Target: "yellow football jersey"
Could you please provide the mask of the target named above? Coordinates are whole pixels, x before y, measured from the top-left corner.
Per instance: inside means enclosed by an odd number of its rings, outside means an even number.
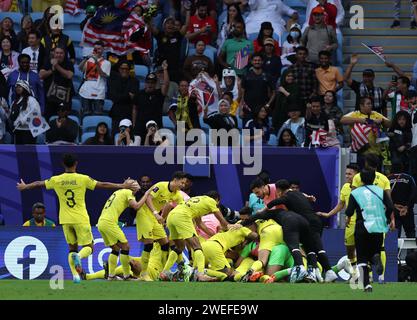
[[[109,198],[106,202],[103,208],[101,215],[99,219],[101,219],[117,223],[120,216],[125,209],[129,207],[129,203],[131,200],[135,200],[133,193],[130,189],[121,189],[114,192]]]
[[[349,198],[352,190],[351,187],[350,183],[345,183],[342,188],[340,194],[340,200],[344,202],[345,204],[345,208],[347,208],[349,202]],[[356,221],[356,213],[354,213],[350,220],[352,224],[353,223]]]
[[[177,205],[183,203],[184,201],[182,196],[179,190],[172,193],[169,189],[169,182],[158,182],[153,187],[152,185],[150,194],[153,198],[152,203],[156,210],[161,211],[166,204],[170,202],[176,202]]]
[[[207,196],[197,196],[189,199],[185,202],[175,207],[169,214],[175,214],[175,212],[182,212],[188,214],[192,219],[206,215],[212,213],[219,211],[216,201],[212,198]]]
[[[75,173],[64,173],[58,176],[54,176],[47,180],[45,182],[46,189],[53,189],[58,197],[60,206],[59,215],[59,224],[78,224],[85,223],[89,224],[90,222],[85,203],[85,194],[87,189],[94,190],[98,182],[86,175]]]
[[[216,234],[209,239],[210,240],[214,240],[220,243],[221,244],[223,248],[223,252],[225,252],[230,249],[242,243],[246,238],[252,231],[245,227],[243,227],[237,230],[230,230],[226,232],[221,232]]]
[[[377,186],[378,186],[384,190],[390,190],[390,182],[388,178],[383,174],[379,172],[375,172],[375,178],[373,184]],[[352,182],[352,187],[359,188],[357,187],[363,186],[363,183],[360,176],[360,173],[359,173],[355,175]]]
[[[257,225],[257,229],[259,234],[267,227],[271,225],[275,225],[279,224],[274,220],[272,219],[264,220],[259,219],[255,221],[256,225]]]

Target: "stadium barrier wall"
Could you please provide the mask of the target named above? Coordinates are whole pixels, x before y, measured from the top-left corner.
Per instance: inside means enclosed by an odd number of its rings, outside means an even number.
[[[43,145],[29,146],[0,145],[0,212],[4,217],[7,226],[19,226],[31,217],[31,207],[36,202],[43,202],[46,206],[47,217],[58,222],[58,202],[54,192],[43,189],[36,189],[20,192],[16,188],[16,182],[22,178],[25,182],[48,179],[51,175],[62,174],[61,155],[66,152],[76,153],[79,159],[78,172],[88,175],[100,181],[122,182],[127,177],[137,178],[144,174],[150,175],[154,182],[169,180],[174,171],[184,169],[182,164],[174,164],[158,165],[154,159],[154,147],[77,146],[47,146]],[[318,148],[281,148],[265,147],[255,152],[262,152],[262,169],[269,171],[272,183],[281,178],[300,180],[302,192],[317,196],[317,201],[314,205],[316,210],[328,211],[337,204],[339,189],[339,149],[335,148],[322,149]],[[212,164],[202,170],[209,169],[209,176],[196,178],[192,190],[195,196],[214,189],[219,191],[222,204],[238,211],[249,197],[249,185],[255,176],[243,175],[244,169],[250,166],[243,164],[232,164],[232,153],[229,148],[222,148],[217,154],[217,163],[224,152],[229,152],[228,156],[229,164]],[[93,225],[96,223],[106,200],[112,193],[108,190],[97,190],[93,192],[88,191],[86,195],[87,208]],[[129,214],[123,214],[120,219],[132,226],[133,218]],[[336,227],[336,216],[324,221],[327,226]],[[211,147],[207,152],[213,160],[215,150]],[[188,166],[192,170],[194,166]]]
[[[0,232],[0,279],[49,279],[55,274],[50,270],[56,270],[56,266],[61,266],[64,271],[65,279],[72,279],[67,262],[68,248],[61,227],[51,228],[25,227],[1,227]],[[94,245],[94,250],[92,255],[82,261],[84,270],[88,273],[100,271],[103,265],[103,260],[107,260],[112,249],[106,248],[96,227],[93,227]],[[323,241],[331,263],[335,265],[341,257],[345,255],[344,238],[344,229],[325,229],[323,235]],[[385,245],[387,256],[387,261],[385,277],[386,281],[393,282],[397,281],[397,232],[389,232],[385,240]],[[132,256],[140,256],[142,251],[142,245],[137,241],[136,228],[126,226],[123,230],[130,244]]]

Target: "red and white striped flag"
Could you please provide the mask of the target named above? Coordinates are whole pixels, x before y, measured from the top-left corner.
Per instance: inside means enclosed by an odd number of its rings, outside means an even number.
[[[364,46],[373,53],[378,56],[381,60],[385,62],[385,57],[383,53],[383,47],[381,46],[369,46],[363,43],[361,44]]]
[[[246,67],[248,65],[249,61],[250,52],[249,45],[248,45],[237,52],[235,58],[235,68],[238,69],[242,69]]]
[[[351,147],[352,151],[356,152],[358,151],[369,142],[368,135],[369,133],[372,129],[372,127],[368,125],[357,123],[356,122],[351,130],[351,136],[352,140]]]
[[[313,131],[310,137],[311,139],[311,145],[316,146],[327,147],[327,143],[326,140],[328,133],[326,130],[319,128],[321,129],[315,130]]]
[[[80,13],[79,6],[79,1],[77,0],[67,0],[65,4],[64,11],[66,13],[70,14],[74,16]]]

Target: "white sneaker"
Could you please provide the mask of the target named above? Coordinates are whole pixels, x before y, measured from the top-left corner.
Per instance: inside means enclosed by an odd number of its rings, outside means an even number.
[[[348,258],[346,258],[342,260],[337,264],[337,268],[340,270],[343,270],[350,275],[352,275],[354,271],[352,266]]]
[[[75,284],[79,284],[81,281],[81,279],[79,275],[75,275],[74,277],[73,275],[73,283]]]
[[[107,278],[108,281],[123,281],[123,278],[116,275],[114,276],[110,276],[110,274]]]
[[[307,276],[308,274],[304,266],[296,266],[292,268],[290,276],[290,281],[291,283],[295,283],[303,281]]]
[[[322,276],[321,272],[319,268],[315,268],[314,270],[317,281],[317,282],[322,283],[324,282],[324,280]]]
[[[378,278],[378,283],[381,284],[385,284],[385,282],[384,275],[380,275]]]
[[[328,283],[336,281],[338,277],[336,273],[332,270],[331,269],[329,270],[325,273],[325,282]]]
[[[311,267],[309,267],[307,271],[307,275],[305,279],[306,281],[310,283],[314,283],[318,281],[317,280],[314,269]]]

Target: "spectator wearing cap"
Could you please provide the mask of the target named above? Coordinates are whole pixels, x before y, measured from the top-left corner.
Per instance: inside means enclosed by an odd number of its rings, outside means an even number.
[[[45,49],[40,43],[41,36],[39,32],[37,31],[30,31],[28,34],[28,47],[26,47],[22,50],[22,54],[26,54],[29,55],[30,59],[30,68],[32,72],[38,73],[40,70],[45,60]]]
[[[159,128],[156,122],[152,120],[151,120],[146,123],[146,128],[147,132],[144,143],[142,144],[145,146],[167,146],[169,145],[169,141],[165,136],[161,137],[158,132]]]
[[[88,5],[86,8],[85,12],[86,16],[80,24],[80,30],[83,32],[85,26],[88,20],[94,16],[97,10],[96,6],[94,5]]]
[[[225,41],[218,57],[218,61],[221,67],[226,68],[233,68],[238,76],[241,76],[245,74],[247,64],[239,63],[237,56],[239,52],[242,52],[242,56],[249,57],[254,51],[253,45],[252,41],[247,39],[245,33],[245,27],[243,22],[235,22],[234,29],[232,34],[232,38],[230,38]]]
[[[281,59],[279,55],[278,56],[275,49],[274,51],[274,41],[271,37],[264,40],[263,50],[261,52],[263,55],[263,69],[270,79],[271,79],[274,89],[279,79],[281,74],[282,64]]]
[[[288,107],[288,115],[289,119],[282,125],[278,132],[277,137],[281,137],[282,133],[285,129],[291,130],[295,137],[296,137],[296,141],[297,147],[302,147],[305,140],[305,118],[301,116],[301,109],[297,105],[293,104]]]
[[[265,40],[267,40],[267,38],[270,43],[271,38],[272,40],[273,44],[273,47],[275,55],[280,56],[281,54],[281,49],[278,42],[277,41],[273,39],[274,30],[271,23],[272,22],[266,21],[261,24],[261,27],[257,37],[253,42],[254,50],[255,54],[256,52],[260,52],[264,50]]]
[[[189,11],[187,11],[187,17],[186,24],[178,31],[175,27],[175,19],[172,17],[168,17],[164,20],[161,32],[156,26],[152,25],[152,32],[157,41],[157,51],[155,54],[157,65],[160,65],[165,59],[168,63],[168,71],[171,81],[177,82],[181,79],[182,69],[181,67],[185,58],[184,40],[184,36],[186,33],[187,24],[189,20]]]
[[[52,59],[47,59],[39,72],[40,79],[44,81],[44,87],[46,94],[46,100],[45,117],[48,121],[51,116],[56,115],[57,111],[56,108],[61,102],[70,106],[72,98],[74,92],[72,80],[74,73],[74,67],[72,63],[65,59],[65,49],[57,46],[54,50]]]
[[[320,6],[313,9],[312,12],[314,23],[312,26],[308,26],[305,30],[302,36],[301,40],[301,44],[307,48],[309,52],[309,61],[319,65],[319,52],[324,50],[333,53],[337,49],[338,45],[335,30],[332,26],[329,26],[324,23],[324,9]]]
[[[282,34],[285,30],[285,23],[284,16],[291,16],[294,20],[298,19],[298,15],[297,11],[291,8],[284,4],[282,0],[275,0],[271,1],[265,0],[254,0],[249,2],[249,14],[245,21],[248,34],[252,34],[257,32],[260,24],[265,21],[270,21],[275,31],[281,39]]]
[[[131,119],[134,102],[134,97],[139,93],[139,83],[137,79],[130,74],[131,64],[125,60],[121,60],[117,66],[118,72],[112,72],[109,79],[108,86],[108,97],[113,103],[112,107],[109,114],[112,119],[112,137],[118,130],[120,121],[124,119]]]
[[[351,75],[354,67],[358,62],[358,58],[357,54],[353,54],[350,59],[350,63],[346,69],[344,76],[344,80],[351,89],[355,92],[356,98],[355,110],[359,110],[360,99],[364,97],[372,97],[373,101],[373,111],[375,111],[386,116],[387,114],[387,109],[386,102],[384,98],[384,90],[380,87],[376,87],[374,83],[375,77],[375,72],[371,69],[365,69],[362,74],[362,82],[352,79]]]
[[[111,63],[103,57],[104,47],[104,42],[98,41],[94,44],[93,55],[90,57],[85,58],[79,63],[79,68],[84,74],[84,81],[79,90],[79,95],[81,96],[82,112],[84,114],[90,113],[95,114],[99,114],[103,112],[104,100],[106,95],[107,85],[107,79],[110,75],[111,67]]]
[[[331,55],[329,51],[320,51],[319,56],[320,66],[315,70],[316,74],[319,84],[318,94],[323,98],[326,91],[332,91],[336,92],[343,88],[343,77],[340,73],[338,68],[330,65]]]
[[[132,113],[132,119],[134,130],[133,129],[134,134],[140,136],[143,142],[146,135],[146,123],[151,120],[154,120],[162,129],[163,104],[168,91],[170,79],[168,73],[168,65],[165,60],[162,64],[164,75],[164,80],[161,89],[156,89],[158,79],[155,73],[148,74],[145,79],[145,86],[144,90],[140,90],[135,99],[135,104]]]
[[[119,134],[117,138],[116,145],[119,146],[140,146],[141,144],[141,137],[137,135],[132,134],[133,130],[132,131],[133,127],[132,122],[130,119],[124,119],[120,121],[119,126]]]
[[[36,202],[32,207],[32,218],[24,223],[22,226],[25,227],[54,227],[56,226],[54,222],[46,217],[46,209],[44,204],[39,202]]]
[[[171,120],[177,128],[178,121],[183,121],[185,126],[185,130],[187,131],[194,128],[200,128],[197,98],[194,91],[189,95],[189,82],[185,79],[180,81],[179,86],[179,91],[177,97],[173,99],[168,114]]]
[[[30,86],[28,82],[24,80],[18,80],[15,87],[15,98],[11,105],[11,109],[10,120],[13,125],[14,141],[16,145],[27,144],[36,144],[36,138],[32,136],[32,134],[29,128],[29,123],[30,119],[27,118],[33,113],[36,112],[40,115],[41,111],[40,106],[37,100],[31,95],[31,91]]]
[[[187,32],[186,37],[192,44],[196,44],[198,40],[202,40],[206,45],[211,45],[215,43],[217,36],[217,23],[212,17],[208,15],[208,10],[207,1],[203,0],[199,0],[196,7],[197,7],[196,15],[192,16],[189,23]]]
[[[298,24],[293,24],[290,28],[289,33],[282,47],[282,52],[281,57],[283,66],[288,66],[294,63],[295,63],[295,52],[296,48],[300,46],[300,41],[302,33],[301,32],[301,26]]]
[[[304,114],[307,102],[314,96],[317,95],[318,87],[318,81],[316,76],[315,67],[312,63],[308,62],[307,59],[309,52],[306,47],[301,46],[296,48],[296,60],[294,64],[290,66],[287,70],[292,72],[295,82],[298,86],[300,95],[300,100],[301,104],[300,106],[301,110]]]
[[[212,77],[214,74],[214,66],[212,62],[208,57],[204,55],[204,53],[206,46],[202,40],[199,40],[196,44],[196,50],[195,54],[186,58],[183,66],[184,74],[185,78],[189,81],[194,80],[200,72],[204,71],[208,73]]]
[[[245,115],[244,119],[252,118],[256,114],[261,107],[265,106],[269,113],[270,111],[270,107],[275,97],[275,89],[271,79],[267,73],[263,69],[264,60],[262,54],[257,53],[252,56],[251,63],[252,66],[246,75],[242,79],[241,86],[243,99],[245,103],[251,111],[251,115]]]
[[[44,89],[38,74],[30,70],[30,63],[31,59],[29,55],[25,54],[22,54],[18,56],[19,69],[12,72],[9,76],[7,80],[8,91],[12,102],[14,99],[14,89],[16,84],[18,80],[24,80],[28,82],[30,86],[32,92],[35,98],[39,101],[40,105],[42,111],[45,110],[45,96]]]
[[[341,0],[309,0],[307,6],[306,15],[307,19],[303,27],[303,31],[308,25],[312,26],[314,23],[314,19],[311,13],[313,9],[320,6],[324,9],[324,20],[327,25],[331,26],[339,33],[341,32],[340,29],[344,21],[344,17],[345,13]]]
[[[63,144],[76,144],[79,133],[80,128],[77,122],[68,117],[70,109],[68,105],[63,104],[65,103],[60,103],[57,107],[58,118],[50,121],[50,129],[46,133],[46,140],[48,144],[54,144],[58,145]]]

